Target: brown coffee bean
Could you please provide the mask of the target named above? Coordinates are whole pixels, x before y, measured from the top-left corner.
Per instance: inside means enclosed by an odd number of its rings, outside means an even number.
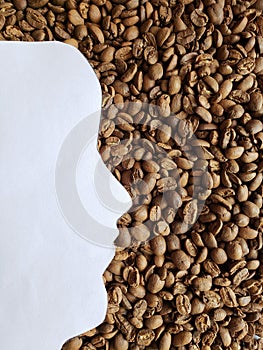
[[[205,271],[210,275],[208,276],[214,277],[218,277],[220,273],[220,269],[218,265],[216,263],[209,259],[207,259],[207,260],[203,262],[203,266]]]
[[[222,4],[213,3],[212,5],[208,7],[207,12],[208,12],[208,16],[211,22],[215,25],[219,25],[222,23],[224,19],[224,15],[223,6],[220,5]]]
[[[131,41],[137,38],[138,38],[139,34],[139,30],[137,26],[133,26],[129,27],[125,30],[123,34],[123,38],[128,41]]]
[[[99,7],[94,4],[91,4],[89,8],[88,14],[89,16],[90,21],[94,23],[99,24],[101,20],[102,17]]]
[[[203,313],[203,312],[205,308],[205,304],[198,298],[193,298],[191,301],[191,314],[194,315],[200,314]]]
[[[161,64],[159,63],[155,63],[157,64],[154,64],[149,67],[148,74],[150,78],[150,79],[154,80],[158,80],[162,78],[163,74],[163,68]]]
[[[190,265],[190,257],[183,251],[179,249],[176,249],[171,255],[173,262],[175,266],[178,270],[185,270],[189,269]]]
[[[27,0],[14,0],[14,2],[13,2],[15,7],[16,7],[17,10],[24,10],[27,6]],[[33,8],[35,7],[33,6],[32,5],[32,0],[31,1],[31,5],[29,1],[29,6]],[[49,1],[47,0],[45,0],[45,2],[45,4],[43,6]],[[41,0],[43,1],[44,1],[44,0]],[[36,2],[38,2],[37,0]]]
[[[247,201],[249,195],[248,188],[246,185],[240,185],[238,188],[237,192],[236,196],[237,194],[237,199],[240,203],[241,202]]]
[[[141,223],[138,224],[138,225],[131,228],[131,233],[134,238],[139,241],[145,241],[149,238],[150,234],[150,232],[147,226]]]
[[[160,110],[160,114],[164,117],[169,117],[170,115],[171,110],[170,109],[170,96],[167,94],[162,94],[157,101],[157,105],[159,106]]]
[[[138,346],[149,346],[154,339],[155,338],[155,334],[153,330],[147,329],[143,329],[139,331],[136,338]]]
[[[158,62],[158,52],[155,47],[151,46],[147,46],[144,51],[144,56],[145,62],[146,60],[148,64],[154,64]]]
[[[168,332],[164,332],[162,336],[161,335],[160,344],[160,349],[165,350],[169,350],[171,347],[172,339],[172,335]]]
[[[130,92],[128,84],[124,82],[122,82],[118,80],[116,80],[113,84],[113,86],[116,92],[125,97],[128,97],[130,94]]]
[[[231,308],[232,307],[236,307],[238,305],[237,302],[236,296],[234,291],[229,287],[222,287],[220,290],[220,295],[222,299],[226,306]]]
[[[155,161],[151,160],[147,160],[142,162],[142,166],[143,170],[147,171],[145,172],[155,173],[159,171],[160,169],[160,167]]]
[[[156,36],[156,40],[158,45],[159,46],[161,47],[168,38],[170,34],[170,29],[165,27],[166,28],[163,28],[159,29]]]
[[[219,330],[223,345],[226,347],[229,347],[230,346],[232,341],[231,336],[228,329],[224,327],[220,327],[220,330]]]
[[[234,241],[227,243],[226,247],[226,251],[229,258],[235,260],[239,260],[243,257],[243,253],[242,248],[239,242],[237,241]]]
[[[248,106],[249,109],[254,112],[258,111],[262,108],[263,102],[263,98],[262,93],[258,92],[253,92],[250,96],[250,100]]]
[[[184,346],[188,344],[192,341],[192,333],[188,331],[183,331],[176,334],[173,336],[173,340],[172,342],[175,347],[180,347]]]
[[[178,94],[181,89],[181,80],[180,76],[174,75],[172,75],[169,80],[169,86],[168,88],[169,94],[173,95]]]
[[[166,243],[164,237],[160,236],[157,236],[150,241],[151,247],[152,250],[155,255],[160,255],[158,256],[165,254],[166,248]]]
[[[186,45],[194,41],[196,36],[196,34],[194,30],[189,28],[185,28],[187,29],[181,31],[177,34],[176,39],[177,43],[182,45]]]
[[[240,213],[241,214],[238,214],[234,216],[234,220],[235,224],[236,224],[240,227],[244,227],[248,225],[250,220],[248,216],[244,214]]]
[[[196,108],[196,112],[198,116],[199,115],[205,122],[210,123],[212,122],[212,116],[209,111],[204,108],[200,106]]]
[[[227,315],[226,311],[223,309],[219,309],[221,308],[217,309],[214,312],[214,320],[218,322],[223,321]]]
[[[237,147],[233,147],[226,149],[225,154],[225,156],[229,159],[237,159],[241,157],[244,151],[244,147],[240,146],[235,146]]]
[[[105,40],[102,30],[96,25],[91,23],[89,24],[88,25],[88,30],[92,38],[99,43],[103,44]],[[77,19],[73,19],[74,21]]]
[[[246,123],[245,127],[247,132],[251,133],[252,134],[256,134],[262,131],[263,129],[263,124],[260,120],[256,119],[251,119],[253,120],[248,121],[248,123]]]
[[[124,74],[122,75],[121,80],[126,83],[132,80],[137,72],[137,70],[138,68],[136,64],[131,64],[130,66]]]
[[[252,202],[251,201],[247,201],[243,203],[242,208],[243,211],[245,215],[246,215],[250,218],[258,217],[260,210],[258,206]]]
[[[152,274],[149,278],[147,285],[147,287],[148,291],[154,294],[160,292],[163,288],[165,284],[165,281],[162,281],[159,276],[160,275],[154,274]]]
[[[74,338],[73,338],[66,343],[63,347],[63,350],[79,350],[81,348],[82,344],[82,339],[78,337]]]
[[[37,10],[31,9],[28,8],[26,14],[26,18],[29,24],[33,27],[37,29],[43,29],[47,24],[45,17]],[[65,39],[67,39],[66,37]]]
[[[150,329],[154,330],[158,328],[163,325],[163,320],[161,315],[154,315],[151,317],[146,319],[145,322],[146,327]]]
[[[177,311],[178,311],[180,315],[186,316],[190,314],[191,310],[191,304],[189,298],[185,295],[178,295],[176,298],[176,305]]]
[[[209,291],[211,289],[212,285],[212,279],[210,275],[206,275],[208,276],[200,277],[196,277],[193,281],[192,283],[194,288],[199,291]]]
[[[247,57],[238,62],[237,67],[237,73],[242,75],[246,75],[250,73],[254,70],[255,66],[255,59],[251,58],[252,57]]]
[[[144,222],[148,217],[148,207],[146,205],[142,205],[138,207],[137,207],[133,213],[132,216],[135,221],[140,222]]]
[[[114,339],[114,346],[116,350],[128,350],[129,346],[129,344],[127,340],[125,339],[121,333],[118,333]]]
[[[216,264],[222,264],[226,263],[227,259],[227,255],[224,249],[220,248],[214,248],[211,252],[211,257]]]
[[[208,21],[208,17],[205,13],[200,10],[197,9],[193,11],[190,16],[191,20],[196,26],[201,27],[205,26]]]

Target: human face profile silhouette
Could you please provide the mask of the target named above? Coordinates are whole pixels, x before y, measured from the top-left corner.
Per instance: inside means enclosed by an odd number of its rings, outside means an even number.
[[[0,92],[0,162],[1,197],[0,206],[1,238],[0,253],[0,328],[1,344],[4,349],[34,350],[37,343],[38,350],[59,350],[66,340],[96,326],[102,322],[105,316],[107,304],[106,290],[103,284],[102,274],[114,256],[113,242],[118,233],[116,221],[131,205],[129,195],[102,162],[96,147],[96,136],[100,120],[101,93],[99,83],[93,71],[84,57],[73,47],[56,42],[38,43],[0,42],[0,58],[2,69]],[[104,183],[111,183],[112,191],[122,201],[114,208],[106,208],[97,196],[93,181],[95,172]]]

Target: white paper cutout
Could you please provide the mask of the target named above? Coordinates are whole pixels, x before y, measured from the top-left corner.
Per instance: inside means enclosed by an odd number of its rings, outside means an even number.
[[[93,115],[93,128],[98,129],[100,116],[101,94],[99,83],[87,60],[73,47],[56,42],[36,43],[0,42],[1,83],[0,88],[0,171],[1,189],[0,214],[1,234],[0,257],[0,329],[1,347],[6,350],[59,350],[65,341],[100,324],[106,315],[107,297],[101,275],[114,256],[114,246],[104,247],[91,243],[73,231],[79,231],[66,223],[59,207],[55,184],[55,175],[58,156],[64,141],[73,128],[84,118]],[[99,208],[100,217],[96,212],[96,219],[100,218],[104,229],[108,227],[110,234],[118,232],[114,225],[119,216],[129,208],[131,204],[124,189],[106,168],[100,165],[105,181],[112,184],[117,196],[122,197],[123,210],[120,214],[120,207],[108,211],[102,204]],[[97,143],[93,140],[82,156],[77,174],[77,187],[82,198],[86,198],[83,190],[88,190],[85,184],[85,171],[88,159],[100,164],[100,157],[95,149]],[[97,199],[90,195],[85,199],[98,204]],[[115,236],[106,243],[113,242]]]

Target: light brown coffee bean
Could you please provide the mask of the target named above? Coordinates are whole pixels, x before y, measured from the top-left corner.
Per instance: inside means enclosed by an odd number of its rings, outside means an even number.
[[[240,203],[241,202],[247,201],[249,195],[248,188],[246,185],[240,185],[238,188],[237,192],[236,196],[237,194],[237,199]]]
[[[169,350],[171,347],[172,339],[172,335],[168,332],[164,332],[162,336],[161,337],[159,345],[160,343],[160,349],[165,350]]]
[[[149,67],[148,74],[150,78],[150,79],[154,80],[158,80],[162,78],[163,74],[163,69],[162,64],[158,63],[156,63],[154,64]]]
[[[82,344],[82,339],[78,337],[75,337],[70,340],[63,346],[63,350],[79,350],[81,348]]]
[[[37,29],[43,29],[47,24],[45,17],[37,10],[32,9],[28,8],[26,14],[26,18],[29,24],[33,27]],[[67,39],[66,37],[65,39]]]
[[[129,27],[125,30],[123,34],[123,38],[128,41],[131,41],[136,39],[137,37],[138,39],[139,34],[139,30],[137,26],[131,26]]]
[[[190,28],[186,28],[186,29],[181,31],[177,34],[176,39],[177,43],[182,45],[186,45],[194,41],[196,37],[196,34],[194,30]]]
[[[164,117],[169,117],[170,115],[171,110],[170,109],[170,96],[167,94],[163,94],[158,98],[157,103],[158,107],[159,105],[160,110],[160,114]]]
[[[195,26],[201,27],[205,26],[208,21],[208,17],[205,13],[198,9],[197,9],[193,11],[190,16],[191,20]]]
[[[204,269],[209,275],[210,276],[214,278],[214,277],[218,277],[220,274],[220,269],[218,265],[216,263],[209,259],[208,259],[204,261],[203,264]]]
[[[176,305],[177,311],[178,311],[180,315],[186,316],[190,314],[191,310],[191,304],[189,298],[185,295],[178,295],[176,298]]]
[[[17,10],[24,10],[27,6],[27,0],[14,0],[13,2],[15,7],[16,7]],[[32,0],[31,1],[31,5],[30,3],[29,1],[29,6],[33,8],[32,4]],[[45,3],[43,6],[49,1],[47,0],[41,0],[46,2]]]
[[[190,257],[183,251],[179,249],[176,249],[171,255],[173,262],[175,266],[178,270],[185,270],[189,269],[190,265]]]
[[[130,94],[130,90],[128,84],[124,82],[122,82],[118,80],[116,80],[113,84],[113,86],[116,92],[125,97],[128,97]]]
[[[250,56],[239,61],[237,65],[237,73],[242,75],[246,75],[250,73],[254,70],[255,66],[255,59],[251,58]]]
[[[102,30],[96,25],[92,23],[88,24],[88,30],[92,38],[99,43],[103,44],[105,40]]]
[[[245,215],[246,215],[250,218],[258,217],[260,210],[258,206],[252,202],[251,201],[247,201],[243,203],[242,208],[243,211]]]
[[[180,76],[176,75],[172,75],[169,80],[169,84],[168,88],[169,94],[173,95],[178,94],[181,89],[181,80]]]
[[[256,119],[251,119],[253,120],[248,121],[245,126],[247,132],[251,133],[252,134],[256,134],[262,131],[263,129],[263,124],[260,120]]]
[[[204,108],[200,106],[199,105],[196,109],[197,116],[198,114],[205,122],[210,123],[212,122],[212,116],[210,112]]]
[[[145,322],[146,327],[150,329],[154,330],[158,328],[163,325],[163,320],[161,315],[154,315],[151,317],[146,319]]]
[[[1,14],[0,15],[0,29],[1,31],[4,26],[6,21],[4,16]]]
[[[164,28],[162,28],[158,30],[156,37],[157,44],[160,48],[168,38],[170,34],[170,29],[166,27]]]
[[[225,156],[229,159],[237,159],[241,157],[244,151],[244,147],[240,146],[235,146],[237,147],[233,147],[226,149],[225,154]]]
[[[138,346],[149,346],[154,339],[155,338],[155,334],[153,330],[147,329],[143,329],[139,331],[136,338]]]
[[[145,241],[149,238],[150,234],[149,228],[145,225],[141,223],[138,224],[138,225],[131,228],[131,233],[134,238],[138,241]]]
[[[226,311],[224,309],[218,308],[220,309],[216,309],[214,312],[214,320],[217,322],[223,321],[227,315]]]
[[[192,333],[188,331],[182,331],[177,334],[173,335],[173,339],[172,342],[175,347],[180,347],[184,346],[188,344],[192,341]]]
[[[160,167],[155,161],[151,160],[147,160],[142,162],[142,166],[143,170],[147,171],[145,172],[155,173],[159,171],[160,169]]]
[[[166,244],[165,240],[163,236],[158,236],[154,238],[150,241],[151,248],[154,254],[160,256],[164,254],[165,254],[166,248]]]
[[[240,213],[241,214],[238,214],[234,216],[234,220],[235,224],[236,224],[240,227],[246,227],[249,223],[250,220],[248,216],[244,214]]]
[[[116,350],[128,350],[129,346],[129,344],[127,340],[125,339],[121,333],[118,333],[114,339],[114,345]]]
[[[223,344],[225,347],[229,347],[231,345],[232,341],[232,339],[228,329],[224,327],[220,327],[220,331],[219,329],[220,334]]]
[[[212,279],[210,275],[206,275],[208,276],[201,277],[197,277],[192,281],[193,286],[196,290],[204,292],[205,291],[209,291],[211,289],[212,285]]]
[[[138,67],[137,66],[135,63],[132,63],[125,73],[122,75],[121,80],[126,83],[132,80],[137,72]]]
[[[151,46],[147,46],[144,51],[144,58],[148,64],[154,64],[158,62],[158,52],[155,47]]]
[[[223,6],[220,6],[222,5],[216,3],[212,3],[212,5],[208,7],[207,11],[208,15],[209,18],[211,22],[215,25],[219,25],[223,22],[224,18]]]
[[[191,300],[191,314],[194,315],[200,314],[203,313],[203,312],[205,308],[205,303],[204,303],[198,298],[196,297]]]
[[[154,294],[160,292],[163,288],[165,284],[165,281],[162,281],[159,276],[160,275],[154,274],[152,274],[149,278],[147,285],[147,287],[148,291]]]
[[[91,4],[89,8],[88,14],[89,16],[90,21],[94,23],[99,24],[101,20],[102,17],[99,7],[94,4]]]
[[[148,217],[148,206],[146,205],[139,205],[132,214],[133,219],[138,222],[144,222]]]
[[[235,292],[229,287],[222,287],[220,290],[220,295],[223,301],[226,306],[232,308],[238,306]]]
[[[243,253],[241,245],[238,241],[233,241],[228,243],[227,242],[226,248],[226,252],[228,257],[233,260],[239,260],[243,257]]]
[[[258,111],[262,108],[263,102],[263,97],[261,92],[253,92],[250,96],[250,100],[248,106],[249,109],[254,112]]]
[[[211,257],[216,264],[222,264],[226,263],[227,259],[227,255],[224,249],[220,248],[214,248],[211,252]]]

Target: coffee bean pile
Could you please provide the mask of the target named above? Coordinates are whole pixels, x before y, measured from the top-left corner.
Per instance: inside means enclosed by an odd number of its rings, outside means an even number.
[[[99,146],[104,161],[132,196],[134,205],[119,221],[120,235],[117,241],[116,255],[103,276],[108,294],[108,309],[104,323],[65,344],[63,350],[144,350],[189,350],[262,350],[263,324],[263,252],[263,206],[262,202],[263,190],[263,0],[14,0],[10,2],[0,0],[0,40],[39,41],[58,40],[77,47],[89,61],[99,78],[103,94],[103,111],[100,129]]]

